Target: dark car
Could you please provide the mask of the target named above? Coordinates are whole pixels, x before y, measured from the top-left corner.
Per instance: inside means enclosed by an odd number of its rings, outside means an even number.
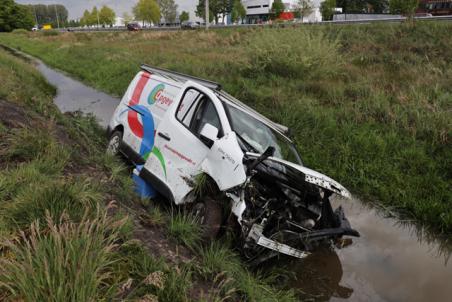
[[[199,23],[198,22],[190,21],[185,21],[181,23],[181,28],[184,29],[196,29],[200,27]]]
[[[131,23],[127,24],[127,29],[130,31],[138,31],[142,28],[141,27],[138,23]]]

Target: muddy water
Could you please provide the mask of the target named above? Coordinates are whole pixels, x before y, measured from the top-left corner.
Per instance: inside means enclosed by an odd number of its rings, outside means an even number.
[[[396,219],[384,217],[380,211],[363,205],[360,201],[334,200],[334,206],[343,205],[352,226],[361,233],[361,238],[354,239],[352,245],[342,249],[333,251],[322,251],[303,261],[291,262],[289,267],[296,272],[290,285],[303,291],[302,297],[323,301],[452,301],[452,263],[448,263],[448,258],[451,246],[447,246],[446,238],[433,238],[410,223],[403,223]]]
[[[98,120],[103,127],[107,127],[113,113],[120,100],[102,92],[98,91],[79,82],[61,73],[50,68],[40,61],[36,60],[37,69],[43,74],[47,81],[57,88],[57,95],[54,101],[58,108],[63,112],[69,112],[80,111],[87,114],[93,114]]]
[[[326,301],[452,301],[452,265],[447,262],[450,249],[443,239],[431,240],[410,223],[402,223],[396,219],[383,217],[376,209],[367,207],[357,200],[334,200],[334,206],[342,204],[353,227],[361,233],[361,238],[355,239],[351,246],[335,251],[320,251],[307,259],[288,263],[284,263],[293,273],[290,284],[304,292],[303,299]],[[52,85],[57,86],[58,92],[55,102],[62,112],[79,110],[85,113],[92,113],[97,117],[102,125],[106,126],[119,100],[89,87],[61,73],[51,69],[38,60],[37,67]]]

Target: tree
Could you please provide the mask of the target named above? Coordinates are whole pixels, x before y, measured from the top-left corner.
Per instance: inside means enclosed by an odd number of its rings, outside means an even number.
[[[332,20],[332,18],[334,14],[334,10],[336,7],[336,0],[326,0],[321,4],[320,9],[320,10],[322,17],[322,19],[325,21]]]
[[[220,15],[225,15],[230,13],[232,9],[231,0],[209,0],[209,22],[212,22],[214,19],[217,24]],[[199,0],[198,4],[196,8],[196,16],[205,19],[205,0]]]
[[[388,0],[368,0],[367,2],[370,12],[375,13],[382,13],[386,11],[388,9],[389,5]]]
[[[246,10],[240,0],[234,0],[232,9],[231,14],[232,23],[233,22],[235,22],[240,19],[241,20],[243,20],[246,16]]]
[[[190,18],[189,13],[185,11],[182,11],[179,17],[179,19],[181,23],[189,20]]]
[[[34,19],[31,11],[29,7],[23,5],[19,5],[14,2],[14,0],[2,0],[0,3],[0,32],[6,31],[7,32],[20,28],[27,29],[31,29],[34,23]]]
[[[280,17],[281,13],[283,13],[285,9],[285,7],[281,0],[275,0],[272,5],[272,7],[271,11],[274,19],[276,19]]]
[[[99,25],[100,22],[99,17],[99,12],[96,6],[94,6],[90,14],[89,19],[89,25]]]
[[[161,16],[160,9],[158,5],[155,0],[139,0],[139,2],[134,6],[133,11],[134,15],[137,20],[142,20],[144,25],[144,21],[151,23],[159,23]]]
[[[419,0],[390,0],[389,4],[390,12],[393,14],[400,14],[406,16],[411,19],[414,15],[419,5]]]
[[[30,8],[38,25],[43,24],[50,24],[54,27],[57,27],[57,25],[67,25],[68,21],[68,11],[65,6],[61,5],[46,5],[38,4],[36,5],[30,5]]]
[[[90,22],[90,17],[91,15],[89,11],[87,10],[85,10],[83,15],[81,19],[80,20],[80,25],[83,26],[87,26],[91,25]]]
[[[176,4],[175,4],[174,0],[157,0],[158,4],[160,8],[161,13],[166,23],[174,23],[176,19],[178,5]]]
[[[305,17],[309,16],[313,11],[313,5],[311,1],[312,0],[298,0],[298,4],[297,9],[298,10],[301,17],[302,23],[304,19],[304,17]]]
[[[115,22],[116,16],[115,12],[110,8],[108,6],[104,5],[101,9],[99,13],[99,19],[101,24],[104,25],[108,25],[112,26]]]
[[[128,24],[133,21],[133,17],[127,12],[124,12],[123,17],[124,23],[127,27],[127,23]]]
[[[80,20],[69,20],[67,24],[69,28],[70,27],[80,27],[81,23],[80,24]]]

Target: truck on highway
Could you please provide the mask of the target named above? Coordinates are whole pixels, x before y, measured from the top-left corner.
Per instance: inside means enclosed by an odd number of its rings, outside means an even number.
[[[336,181],[304,166],[295,145],[288,135],[288,128],[270,120],[225,92],[218,83],[167,70],[143,65],[140,71],[132,81],[116,110],[108,127],[109,139],[107,151],[112,154],[122,154],[140,169],[139,176],[174,205],[189,205],[202,225],[205,238],[214,238],[225,224],[237,232],[243,255],[252,262],[259,263],[282,253],[293,257],[304,258],[319,245],[335,243],[344,236],[359,236],[358,232],[352,229],[341,206],[334,210],[329,199],[335,194],[347,199],[351,197],[349,191]]]

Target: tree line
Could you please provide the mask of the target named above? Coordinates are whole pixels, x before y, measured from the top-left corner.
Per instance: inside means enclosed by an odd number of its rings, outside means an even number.
[[[209,0],[209,22],[213,22],[218,23],[221,16],[231,15],[232,22],[235,22],[246,17],[246,10],[240,0]],[[205,0],[198,0],[198,4],[195,12],[198,17],[205,19],[206,10],[205,9]]]
[[[100,25],[103,26],[111,26],[115,24],[116,14],[113,9],[109,8],[109,7],[105,5],[99,10],[95,5],[91,11],[85,10],[82,17],[80,18],[79,23],[82,26]]]
[[[68,22],[68,11],[64,5],[57,4],[51,5],[35,4],[37,5],[28,5],[31,11],[36,25],[51,24],[54,28],[67,26]]]
[[[33,16],[31,10],[29,6],[17,4],[14,0],[0,0],[0,32],[8,32],[18,28],[28,29],[32,28],[34,24]]]
[[[123,17],[125,24],[130,23],[133,19],[154,24],[159,24],[163,19],[165,23],[175,23],[177,16],[177,10],[178,6],[174,0],[139,0],[132,10],[134,18],[128,13],[124,13]],[[80,26],[93,26],[91,25],[112,26],[115,22],[116,14],[112,9],[105,5],[99,10],[95,6],[91,11],[85,10],[80,22]],[[189,19],[189,15],[188,12],[182,12],[180,18],[181,22]]]

